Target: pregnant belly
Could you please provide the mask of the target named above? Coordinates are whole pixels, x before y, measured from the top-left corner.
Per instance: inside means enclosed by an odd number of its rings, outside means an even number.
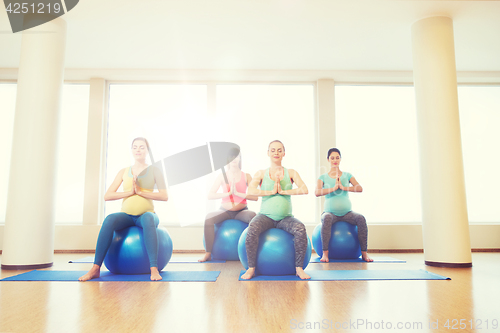
[[[335,197],[326,201],[325,207],[325,211],[331,212],[332,213],[338,216],[342,216],[346,214],[350,211],[351,211],[351,203],[348,197]]]

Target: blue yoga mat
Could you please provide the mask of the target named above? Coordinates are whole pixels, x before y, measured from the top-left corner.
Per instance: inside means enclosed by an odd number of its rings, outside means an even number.
[[[311,276],[311,280],[302,280],[298,277],[294,275],[276,276],[269,276],[259,275],[249,280],[241,279],[241,275],[246,271],[241,271],[239,281],[330,281],[353,280],[451,280],[451,278],[446,277],[423,270],[309,270],[305,272]]]
[[[78,281],[78,278],[86,273],[86,271],[64,271],[42,270],[34,270],[25,273],[2,279],[1,281]],[[215,282],[220,274],[220,271],[166,271],[160,273],[163,279],[156,282]],[[116,275],[106,271],[102,271],[100,278],[90,280],[87,282],[107,282],[126,281],[151,282],[149,274],[133,275]]]
[[[373,261],[373,263],[406,263],[406,261],[390,257],[372,257]],[[366,262],[360,258],[355,258],[357,259],[330,259],[329,263],[354,262],[370,263],[371,262]],[[320,261],[320,257],[311,257],[310,262],[311,263],[323,263]]]
[[[199,257],[177,257],[173,256],[170,260],[169,263],[199,263],[198,261]],[[93,263],[94,261],[94,257],[90,256],[88,257],[82,258],[74,260],[69,261],[69,263]],[[203,263],[224,263],[227,261],[225,260],[210,260]]]

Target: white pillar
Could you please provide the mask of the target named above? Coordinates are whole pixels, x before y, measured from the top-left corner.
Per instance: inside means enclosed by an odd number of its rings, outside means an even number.
[[[319,170],[317,170],[316,179],[322,174],[328,172],[330,168],[326,155],[329,149],[336,146],[335,105],[335,84],[333,79],[321,79],[317,81],[317,103],[316,132],[317,137],[316,139],[318,143],[317,158]],[[320,217],[323,211],[324,206],[325,196],[322,196],[320,201],[317,201],[316,214],[316,222],[320,223]]]
[[[447,17],[429,17],[412,24],[413,69],[416,99],[420,154],[423,224],[424,256],[426,265],[457,267],[470,267],[472,263],[465,189],[458,107],[457,81],[454,48],[453,21]]]
[[[60,18],[51,21],[23,32],[18,80],[15,118],[8,192],[2,263],[2,269],[26,269],[48,267],[52,265],[53,255],[56,153],[60,104],[63,81],[65,44],[66,36],[66,22]]]

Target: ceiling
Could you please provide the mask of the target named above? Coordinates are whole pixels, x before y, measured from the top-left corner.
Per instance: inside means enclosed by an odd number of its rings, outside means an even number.
[[[406,71],[412,69],[411,39],[411,26],[415,21],[429,16],[444,15],[453,18],[454,25],[457,71],[500,71],[500,1],[318,0],[105,0],[82,0],[75,8],[63,17],[67,22],[66,68],[153,69],[181,69],[314,70],[385,70]],[[12,34],[5,10],[0,10],[0,68],[18,68],[22,33]]]

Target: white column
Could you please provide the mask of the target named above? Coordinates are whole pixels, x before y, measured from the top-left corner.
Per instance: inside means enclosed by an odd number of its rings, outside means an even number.
[[[2,269],[23,269],[47,267],[52,266],[53,258],[54,220],[56,160],[56,153],[60,105],[63,81],[66,32],[66,22],[59,18],[23,32],[17,90],[16,108],[10,170],[2,262]]]
[[[333,79],[321,79],[317,81],[317,113],[316,122],[317,148],[317,163],[318,167],[316,178],[319,178],[320,175],[329,171],[330,167],[326,156],[329,149],[336,146],[335,113],[335,84]],[[317,201],[316,214],[316,220],[319,224],[321,214],[323,211],[325,198],[323,195],[320,201]]]
[[[106,130],[104,125],[106,124],[105,119],[107,115],[105,107],[106,93],[106,81],[101,78],[92,78],[90,81],[88,125],[87,138],[87,146],[85,176],[83,222],[84,225],[97,225],[100,221],[103,202],[103,175],[102,170],[105,145]]]
[[[453,20],[447,17],[429,17],[412,24],[413,65],[420,152],[424,254],[426,265],[457,267],[470,267],[472,263],[465,189],[458,107],[457,81],[454,49]]]

